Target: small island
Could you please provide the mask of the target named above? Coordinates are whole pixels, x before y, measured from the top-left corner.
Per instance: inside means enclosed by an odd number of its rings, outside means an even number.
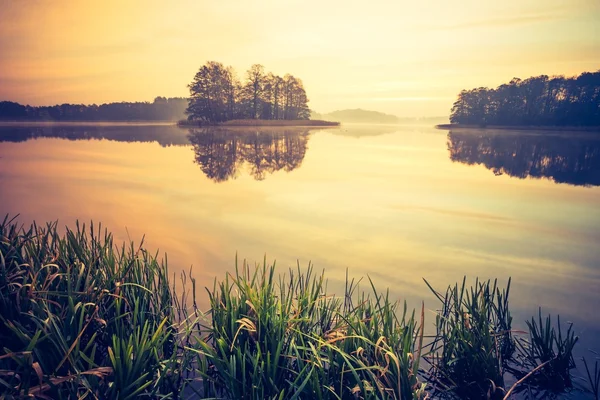
[[[542,75],[525,79],[513,78],[510,82],[491,89],[484,87],[461,91],[451,110],[450,124],[436,125],[440,129],[463,128],[528,129],[600,131],[600,70],[595,72],[585,72],[578,76],[572,77]]]
[[[246,73],[246,79],[242,84],[233,68],[214,61],[209,61],[199,69],[189,86],[190,91],[189,104],[186,111],[187,119],[179,121],[178,125],[183,126],[223,125],[232,126],[336,126],[340,123],[317,120],[311,120],[307,94],[300,79],[288,74],[283,77],[266,72],[261,64],[254,64]]]

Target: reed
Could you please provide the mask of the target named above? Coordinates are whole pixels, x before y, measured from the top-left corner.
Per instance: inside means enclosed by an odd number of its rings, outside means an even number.
[[[436,333],[430,345],[428,360],[430,364],[429,375],[435,389],[441,392],[451,392],[464,399],[500,398],[504,397],[504,383],[505,361],[511,357],[514,350],[514,343],[511,329],[512,319],[508,307],[508,297],[510,289],[510,279],[506,288],[501,290],[495,281],[475,282],[474,286],[466,287],[466,277],[460,285],[449,286],[443,294],[437,291],[426,281],[427,285],[441,303],[441,307],[436,315]]]
[[[589,388],[590,393],[592,394],[595,400],[600,399],[600,372],[599,361],[595,361],[593,369],[588,365],[586,358],[583,358],[582,360],[584,364],[586,372],[586,376],[588,380]]]
[[[115,246],[112,235],[98,227],[77,225],[75,230],[67,230],[63,236],[59,235],[55,222],[42,227],[34,225],[24,230],[6,216],[0,225],[0,340],[3,355],[0,361],[0,388],[10,397],[36,396],[55,399],[86,397],[130,399],[142,394],[158,395],[167,391],[169,378],[166,361],[173,355],[172,339],[174,326],[171,290],[168,285],[166,264],[161,264],[141,246]]]
[[[401,316],[397,313],[398,303],[391,302],[388,295],[380,295],[373,286],[370,295],[360,291],[354,281],[348,281],[343,298],[329,295],[323,274],[317,275],[310,265],[304,272],[299,268],[276,278],[274,265],[251,269],[245,262],[233,275],[218,283],[209,294],[211,306],[211,324],[207,338],[189,349],[199,354],[204,394],[208,396],[242,399],[297,398],[335,399],[342,398],[376,398],[419,399],[425,396],[424,386],[417,377],[419,358],[412,355],[419,352],[419,334],[422,330],[422,320],[418,324],[413,313],[408,315],[405,306]]]
[[[521,338],[517,341],[518,353],[518,359],[521,370],[533,369],[543,365],[528,381],[528,385],[533,386],[537,390],[542,389],[559,393],[573,386],[571,376],[571,370],[575,368],[575,364],[572,353],[578,339],[574,333],[570,323],[565,333],[558,315],[555,327],[549,314],[544,320],[540,308],[537,320],[533,317],[526,323],[529,329],[529,338]],[[517,371],[515,375],[519,376],[524,373]]]

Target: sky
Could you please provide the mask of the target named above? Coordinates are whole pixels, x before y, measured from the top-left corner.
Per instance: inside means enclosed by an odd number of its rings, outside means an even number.
[[[179,0],[170,2],[153,0],[86,0],[0,0],[0,99],[35,105],[70,103],[97,104],[118,101],[151,101],[157,96],[176,97],[188,95],[187,85],[200,66],[208,61],[218,61],[234,67],[240,77],[255,62],[264,65],[267,71],[282,75],[289,73],[303,80],[312,109],[322,113],[348,108],[370,109],[406,117],[447,116],[459,90],[483,86],[496,86],[515,77],[525,78],[535,75],[573,75],[600,69],[600,0],[396,0],[390,1],[314,0]]]

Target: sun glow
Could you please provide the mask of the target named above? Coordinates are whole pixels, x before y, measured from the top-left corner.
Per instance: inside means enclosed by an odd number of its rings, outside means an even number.
[[[199,66],[210,60],[220,61],[243,74],[248,65],[259,62],[276,74],[288,72],[303,79],[313,109],[324,112],[345,108],[369,107],[403,116],[447,115],[453,100],[460,90],[480,86],[495,86],[516,76],[525,77],[542,74],[574,74],[597,70],[600,65],[600,38],[597,34],[597,24],[600,19],[600,3],[594,0],[574,0],[483,2],[467,0],[446,2],[356,1],[274,1],[246,2],[238,0],[225,2],[181,0],[175,6],[159,1],[0,1],[0,99],[36,105],[63,103],[92,103],[151,100],[157,96],[186,96],[188,84]]]

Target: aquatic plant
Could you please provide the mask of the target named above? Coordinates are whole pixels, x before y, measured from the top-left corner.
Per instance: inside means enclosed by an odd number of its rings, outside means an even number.
[[[472,287],[466,287],[466,277],[460,285],[449,286],[444,294],[439,293],[426,281],[427,285],[441,303],[441,307],[436,316],[436,334],[431,342],[427,359],[430,364],[429,376],[435,389],[441,392],[450,392],[466,399],[499,398],[504,397],[504,362],[510,358],[514,350],[514,342],[511,331],[512,318],[508,308],[508,297],[510,289],[510,278],[505,289],[500,289],[495,281],[476,282]]]
[[[543,320],[540,308],[537,322],[535,318],[525,322],[529,329],[529,340],[523,338],[517,339],[518,354],[517,358],[519,362],[521,370],[537,370],[528,381],[528,385],[556,392],[561,392],[573,386],[570,371],[575,368],[575,364],[572,353],[574,347],[578,340],[573,331],[571,323],[564,335],[559,315],[557,319],[556,329],[552,324],[550,314]],[[515,371],[515,375],[520,376],[523,372]]]
[[[174,354],[172,341],[174,325],[172,293],[168,285],[166,264],[160,263],[141,246],[126,245],[116,248],[111,234],[98,228],[77,225],[75,230],[67,229],[63,236],[59,235],[55,222],[42,227],[33,224],[29,229],[19,228],[15,222],[7,217],[0,223],[0,343],[3,355],[0,360],[0,387],[9,397],[36,396],[43,398],[75,398],[87,396],[106,398],[133,398],[141,394],[155,395],[166,393],[169,377],[167,360]]]
[[[216,284],[209,294],[211,306],[211,326],[206,341],[200,341],[196,351],[202,358],[200,372],[203,378],[205,395],[239,399],[294,398],[374,398],[417,399],[425,397],[424,385],[417,378],[423,319],[418,324],[413,313],[408,315],[405,306],[400,317],[397,311],[398,303],[391,302],[388,295],[379,294],[372,285],[371,297],[359,291],[354,281],[348,281],[344,297],[329,296],[323,274],[317,275],[310,266],[304,271],[298,268],[276,279],[274,266],[264,265],[252,271],[245,262],[241,269],[236,268],[236,274]]]
[[[593,371],[588,365],[586,358],[584,357],[582,360],[584,364],[587,376],[590,391],[596,400],[600,399],[600,370],[598,361],[595,362]]]
[[[422,341],[423,312],[419,323],[405,307],[400,315],[397,304],[374,289],[371,296],[359,291],[354,281],[349,281],[343,297],[328,296],[323,275],[316,275],[312,268],[291,270],[288,276],[275,277],[275,266],[264,265],[252,272],[248,265],[215,285],[209,294],[211,305],[210,318],[206,319],[195,304],[195,280],[183,274],[180,298],[174,297],[175,287],[170,285],[167,266],[140,246],[115,246],[112,235],[98,227],[79,225],[60,236],[56,223],[24,229],[6,217],[0,226],[0,341],[3,351],[0,361],[0,384],[2,391],[12,397],[73,398],[89,396],[98,398],[179,397],[184,393],[232,398],[383,398],[416,399],[425,397],[424,387],[417,375]]]

